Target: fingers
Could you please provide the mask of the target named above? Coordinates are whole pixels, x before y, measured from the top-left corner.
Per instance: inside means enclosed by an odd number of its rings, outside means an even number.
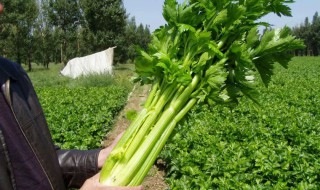
[[[124,133],[125,132],[121,132],[114,140],[111,146],[114,147],[123,135]]]
[[[2,4],[0,2],[0,15],[3,11],[3,7],[4,8]]]

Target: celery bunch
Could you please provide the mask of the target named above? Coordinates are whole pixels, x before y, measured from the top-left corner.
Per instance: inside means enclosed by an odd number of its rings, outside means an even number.
[[[136,61],[136,71],[139,81],[143,84],[152,84],[152,89],[145,104],[143,109],[126,131],[103,166],[100,182],[106,184],[114,186],[133,186],[140,185],[177,124],[195,104],[202,104],[207,103],[211,105],[221,104],[236,105],[238,98],[244,95],[258,103],[258,94],[255,88],[256,78],[259,74],[263,82],[267,85],[270,80],[274,63],[281,63],[285,68],[292,57],[292,50],[303,48],[303,43],[290,35],[290,29],[268,30],[261,36],[258,31],[258,25],[270,26],[266,23],[257,22],[260,18],[269,13],[273,12],[279,15],[290,16],[290,8],[284,4],[294,2],[290,0],[192,0],[179,4],[174,0],[166,0],[163,7],[163,16],[168,23],[155,31],[147,52],[141,50],[139,57]]]

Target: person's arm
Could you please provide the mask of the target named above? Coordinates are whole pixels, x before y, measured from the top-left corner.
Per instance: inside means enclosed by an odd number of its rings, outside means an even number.
[[[142,186],[132,187],[113,187],[104,185],[99,183],[100,172],[98,172],[107,157],[112,149],[113,145],[110,146],[110,147],[100,150],[81,151],[77,150],[58,150],[58,152],[63,153],[59,156],[58,154],[60,164],[62,164],[62,168],[65,182],[66,182],[69,188],[72,187],[78,188],[81,187],[80,190],[143,190]]]
[[[97,173],[99,172],[98,161],[98,156],[101,150],[100,149],[84,151],[82,150],[64,150],[59,149],[57,152],[59,162],[63,176],[63,177],[65,183],[69,188],[73,187],[74,188],[78,188],[82,186],[86,179],[87,179],[93,176]]]
[[[120,138],[121,138],[122,134],[119,134],[115,139],[111,145],[106,148],[102,149],[90,150],[62,150],[57,147],[57,153],[59,162],[63,175],[64,180],[68,187],[73,187],[77,188],[81,187],[86,180],[91,177],[98,173],[102,167],[106,159]]]

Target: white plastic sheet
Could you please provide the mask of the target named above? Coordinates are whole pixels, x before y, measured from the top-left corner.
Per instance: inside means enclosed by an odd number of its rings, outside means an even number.
[[[114,48],[116,47],[113,47],[106,50],[89,55],[82,57],[78,57],[70,60],[61,72],[62,75],[67,76],[72,78],[76,78],[80,76],[83,76],[93,74],[103,74],[105,73],[112,74],[112,70],[114,53]]]

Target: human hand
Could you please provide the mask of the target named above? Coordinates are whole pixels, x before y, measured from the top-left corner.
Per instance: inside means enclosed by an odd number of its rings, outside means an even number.
[[[100,172],[92,177],[86,180],[82,187],[81,186],[80,190],[143,190],[143,187],[141,186],[130,187],[124,186],[126,187],[114,186],[110,186],[104,185],[100,183],[99,184]]]
[[[112,150],[117,143],[119,141],[123,134],[123,132],[119,134],[112,143],[111,145],[106,148],[102,149],[99,153],[98,158],[98,167],[101,168],[102,168],[103,165],[106,159],[109,155]]]
[[[2,4],[0,2],[0,15],[3,11],[3,7],[4,8]]]

